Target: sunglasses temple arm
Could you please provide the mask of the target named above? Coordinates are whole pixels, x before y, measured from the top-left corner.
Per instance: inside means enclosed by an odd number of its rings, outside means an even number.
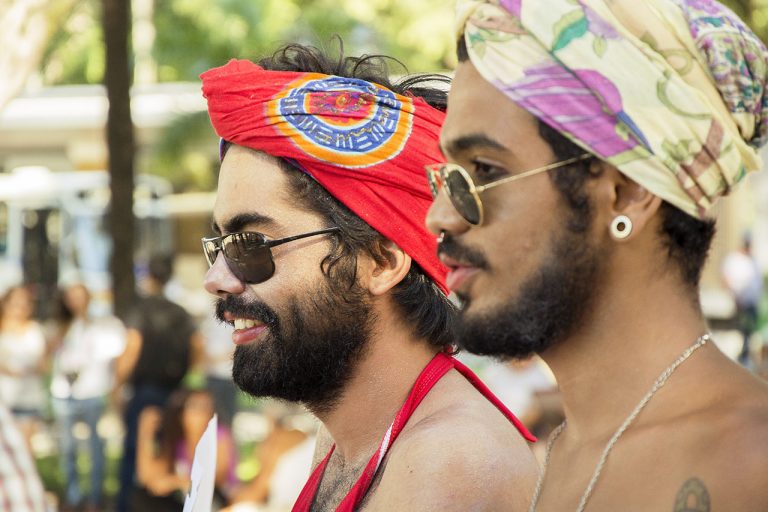
[[[584,154],[577,157],[572,158],[559,162],[558,162],[525,172],[495,181],[486,185],[478,186],[475,187],[475,192],[480,193],[487,189],[520,179],[538,174],[584,160],[592,156],[591,154]]]
[[[333,227],[321,230],[288,237],[280,239],[267,241],[265,245],[268,247],[272,247],[293,241],[313,236],[341,231],[339,227]]]

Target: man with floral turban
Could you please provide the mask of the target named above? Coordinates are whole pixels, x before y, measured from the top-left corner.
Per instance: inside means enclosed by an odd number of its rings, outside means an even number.
[[[233,381],[251,396],[268,396],[305,404],[322,422],[317,463],[293,510],[298,512],[372,510],[524,510],[536,479],[536,465],[526,442],[534,438],[467,368],[452,357],[454,308],[445,295],[445,270],[436,256],[436,244],[423,223],[431,201],[424,165],[441,157],[437,142],[447,95],[419,77],[392,85],[380,60],[372,58],[333,60],[314,48],[292,44],[259,64],[237,59],[201,75],[212,124],[222,139],[222,162],[213,217],[216,236],[202,240],[210,266],[204,286],[217,297],[217,316],[234,327]]]
[[[450,163],[427,166],[435,201],[428,215],[428,226],[439,238],[438,253],[448,269],[447,285],[462,301],[459,344],[473,352],[511,358],[538,353],[551,365],[561,389],[566,419],[551,435],[530,511],[768,510],[768,387],[720,353],[707,329],[698,300],[700,276],[714,232],[712,205],[762,165],[756,150],[768,139],[767,49],[732,11],[711,0],[458,0],[459,60],[440,143]]]

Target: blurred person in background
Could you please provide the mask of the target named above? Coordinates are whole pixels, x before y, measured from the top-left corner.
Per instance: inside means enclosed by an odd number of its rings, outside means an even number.
[[[90,292],[81,282],[65,287],[59,295],[58,339],[54,350],[50,390],[54,415],[58,429],[62,468],[65,480],[64,510],[71,510],[84,504],[77,467],[77,441],[72,430],[76,422],[84,422],[88,427],[88,457],[90,464],[90,489],[85,509],[94,511],[103,509],[103,485],[105,465],[104,443],[98,432],[98,423],[105,409],[106,402],[113,387],[113,362],[124,351],[126,334],[123,324],[113,316],[94,318],[89,314]]]
[[[218,189],[213,214],[215,236],[202,240],[209,266],[204,287],[217,298],[217,317],[233,326],[235,384],[254,397],[273,397],[303,404],[322,421],[314,469],[293,510],[350,510],[368,506],[379,510],[524,510],[536,476],[536,464],[526,441],[534,438],[467,368],[452,357],[454,307],[445,295],[445,273],[435,254],[436,242],[422,224],[431,198],[422,165],[440,156],[437,140],[446,95],[425,77],[411,77],[393,85],[383,58],[329,57],[317,48],[290,44],[258,64],[238,59],[201,75],[211,121],[222,140]]]
[[[48,512],[44,490],[33,459],[24,438],[18,429],[13,417],[4,405],[0,402],[0,512]]]
[[[213,397],[207,390],[178,389],[171,396],[164,407],[148,406],[142,411],[139,421],[137,448],[137,485],[131,497],[131,511],[180,511],[190,487],[190,475],[195,449],[215,412]],[[226,425],[216,424],[217,453],[215,475],[214,509],[227,504],[229,494],[237,482],[234,470],[236,463],[236,452],[230,429]]]
[[[48,399],[43,380],[48,363],[48,347],[42,326],[32,317],[34,309],[32,292],[26,286],[16,286],[9,289],[0,300],[0,399],[4,405],[10,409],[30,449],[32,437],[41,424],[44,409]]]
[[[566,419],[550,436],[530,512],[683,510],[745,512],[768,510],[768,385],[728,358],[713,344],[699,301],[699,281],[715,230],[713,204],[762,166],[758,150],[768,139],[768,50],[735,14],[713,0],[458,0],[458,64],[450,93],[448,113],[439,139],[449,162],[428,167],[435,200],[426,220],[433,233],[443,235],[438,254],[450,270],[448,280],[463,305],[458,327],[461,346],[474,353],[510,358],[540,354],[558,379]]]
[[[234,348],[232,341],[232,328],[226,324],[218,321],[212,315],[203,320],[200,330],[203,341],[204,353],[202,365],[205,376],[206,386],[214,398],[214,402],[219,423],[231,427],[237,406],[237,396],[241,393],[232,380],[232,368]]]
[[[759,307],[763,297],[763,274],[751,248],[751,234],[744,234],[740,248],[728,254],[722,264],[722,278],[727,288],[733,297],[736,308],[736,318],[739,329],[743,337],[743,343],[738,359],[740,363],[751,368],[750,349],[750,338],[757,327],[759,311]]]
[[[144,293],[127,320],[127,342],[125,352],[117,359],[116,374],[115,401],[120,405],[125,387],[130,386],[130,397],[124,409],[125,434],[124,447],[119,470],[120,488],[117,501],[117,512],[128,512],[130,497],[134,488],[138,423],[142,411],[148,406],[163,407],[173,391],[180,385],[188,370],[200,362],[202,355],[202,341],[190,314],[181,307],[164,296],[163,289],[173,274],[173,263],[170,256],[160,255],[151,257],[148,267],[148,275],[141,284]]]
[[[294,421],[298,417],[304,416],[308,413],[294,404],[283,402],[272,402],[265,411],[272,426],[266,438],[256,446],[253,455],[258,462],[259,469],[255,478],[241,486],[233,495],[232,501],[233,505],[227,512],[245,512],[257,510],[286,511],[291,509],[302,489],[304,477],[310,473],[316,440],[313,429],[311,434],[307,432],[306,425],[300,429],[301,422]]]

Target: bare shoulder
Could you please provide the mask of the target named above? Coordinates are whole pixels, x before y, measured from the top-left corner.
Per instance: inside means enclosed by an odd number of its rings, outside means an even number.
[[[720,438],[719,445],[729,450],[735,450],[739,453],[744,452],[744,457],[759,457],[766,462],[768,453],[768,383],[744,372],[732,376],[731,383],[721,382],[722,393],[702,415],[702,422],[713,426],[712,433]]]
[[[365,510],[450,510],[505,511],[526,510],[538,476],[538,466],[528,444],[514,426],[483,397],[472,388],[469,392],[446,381],[443,391],[452,393],[441,398],[439,392],[431,403],[424,403],[422,414],[406,428],[394,444],[379,484]]]
[[[695,493],[707,492],[710,496],[713,510],[768,510],[768,384],[751,376],[737,376],[734,383],[722,383],[723,395],[710,408],[699,415],[698,424],[703,426],[697,439],[700,455],[696,465],[701,468],[697,475],[692,475],[691,480],[683,483],[678,494],[678,501]]]

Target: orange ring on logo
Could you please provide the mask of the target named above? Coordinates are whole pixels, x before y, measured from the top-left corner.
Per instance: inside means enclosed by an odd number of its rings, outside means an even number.
[[[404,148],[412,129],[414,107],[411,99],[394,93],[386,88],[361,80],[312,73],[295,80],[266,104],[268,118],[280,134],[290,139],[302,151],[313,158],[347,168],[360,168],[372,166],[396,157]]]

